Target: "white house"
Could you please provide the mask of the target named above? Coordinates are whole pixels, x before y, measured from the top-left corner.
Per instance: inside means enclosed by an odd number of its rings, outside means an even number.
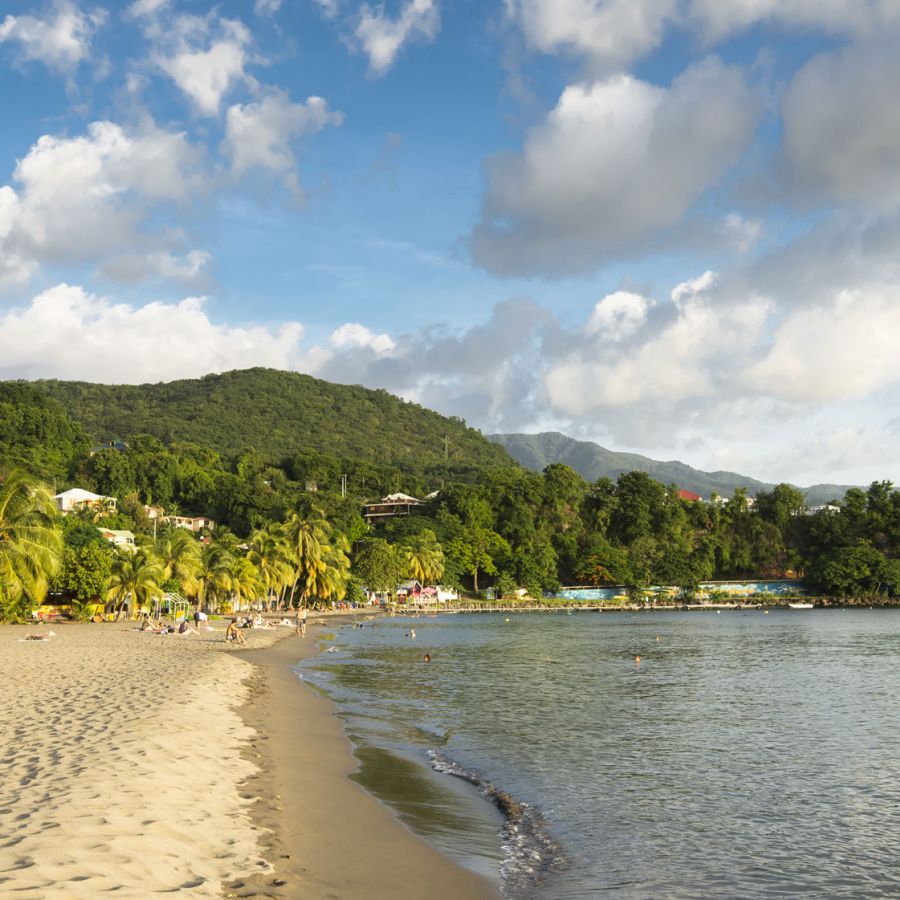
[[[108,505],[114,510],[117,502],[116,498],[99,495],[83,489],[74,488],[53,496],[59,510],[64,514],[86,506],[99,506]]]
[[[169,524],[177,528],[181,528],[189,530],[196,533],[204,529],[214,530],[216,526],[216,522],[208,517],[202,516],[197,517],[168,515],[159,517],[159,521]]]
[[[135,537],[131,531],[125,530],[117,530],[98,527],[98,530],[104,538],[106,540],[116,546],[128,549],[132,551],[136,550]]]

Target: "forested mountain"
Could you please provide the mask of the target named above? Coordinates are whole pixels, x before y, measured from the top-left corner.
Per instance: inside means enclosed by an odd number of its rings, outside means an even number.
[[[254,449],[270,460],[281,460],[304,450],[419,471],[435,466],[474,468],[490,465],[512,465],[508,455],[458,418],[449,418],[380,390],[331,383],[293,372],[256,368],[166,383],[135,385],[111,385],[50,380],[33,383],[61,405],[95,442],[127,440],[137,434],[150,434],[165,443],[191,442],[225,455]]]
[[[642,471],[663,484],[675,484],[708,500],[713,492],[725,498],[732,497],[735,488],[745,488],[751,497],[762,491],[770,491],[775,485],[736,473],[723,471],[703,472],[678,461],[659,461],[637,454],[611,451],[593,442],[579,441],[557,432],[547,432],[538,434],[490,434],[489,439],[504,447],[519,464],[533,471],[541,472],[548,464],[559,462],[568,465],[589,482],[604,477],[615,479],[621,474],[633,471]],[[811,506],[824,504],[842,498],[850,486],[846,485],[821,484],[800,489]]]
[[[94,526],[135,531],[140,546],[162,559],[170,557],[170,531],[150,519],[145,504],[173,513],[213,517],[217,525],[202,552],[210,567],[220,555],[234,562],[234,570],[221,575],[220,594],[236,593],[245,574],[293,591],[303,564],[298,555],[316,545],[331,562],[303,587],[320,598],[338,597],[353,584],[388,588],[408,576],[508,594],[522,585],[535,597],[562,584],[620,584],[640,598],[654,585],[677,585],[689,596],[702,580],[802,574],[810,585],[829,595],[880,598],[900,596],[900,495],[890,482],[874,482],[868,489],[828,490],[825,499],[843,497],[839,508],[808,514],[804,494],[789,485],[767,486],[736,475],[699,473],[681,464],[661,464],[633,454],[607,454],[607,470],[585,467],[603,448],[543,434],[517,443],[527,470],[472,428],[380,391],[336,385],[292,373],[257,369],[168,384],[120,386],[59,382],[0,382],[0,491],[17,492],[21,503],[51,500],[10,470],[21,467],[57,488],[79,487],[117,498],[116,509],[88,508],[49,527],[48,540],[56,542],[62,527],[66,545],[55,586],[76,596],[96,596],[116,562]],[[415,514],[369,526],[362,517],[364,502],[400,490],[423,497],[439,489]],[[725,505],[689,502],[669,488],[672,483],[709,497],[713,488],[729,499]],[[195,576],[185,577],[184,590],[198,591]],[[294,547],[282,560],[278,547],[286,542]],[[0,550],[9,539],[0,521]]]

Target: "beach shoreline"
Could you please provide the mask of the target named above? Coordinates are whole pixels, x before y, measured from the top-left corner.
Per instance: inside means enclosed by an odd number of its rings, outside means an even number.
[[[258,896],[367,898],[498,897],[492,886],[459,867],[407,830],[382,804],[346,777],[357,765],[331,702],[301,682],[289,666],[317,650],[314,627],[304,641],[289,628],[248,630],[243,649],[225,642],[223,622],[213,631],[181,636],[139,632],[134,622],[53,625],[49,641],[26,640],[26,636],[48,626],[3,626],[0,630],[0,679],[7,689],[0,696],[0,758],[4,771],[0,790],[0,894],[38,900],[63,896],[77,900],[108,892],[130,899],[175,892],[194,897]]]
[[[315,638],[320,629],[312,625],[306,639],[293,637],[265,650],[251,650],[240,655],[256,667],[249,701],[240,708],[244,721],[257,736],[248,749],[257,764],[255,771],[242,786],[244,792],[256,798],[250,814],[262,841],[263,855],[274,864],[274,873],[260,873],[231,896],[299,897],[338,897],[344,900],[412,900],[419,898],[499,898],[501,894],[490,882],[454,863],[403,825],[391,810],[348,777],[359,767],[332,702],[301,680],[293,665],[320,652]]]

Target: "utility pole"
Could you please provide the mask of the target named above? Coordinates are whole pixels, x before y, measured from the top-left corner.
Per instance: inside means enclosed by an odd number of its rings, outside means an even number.
[[[343,474],[341,477],[341,494],[343,500],[346,497],[347,483],[347,475]]]
[[[449,436],[445,434],[445,461],[449,459]]]

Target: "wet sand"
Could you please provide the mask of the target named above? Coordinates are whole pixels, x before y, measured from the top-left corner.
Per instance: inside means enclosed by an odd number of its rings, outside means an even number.
[[[388,900],[495,898],[501,896],[489,882],[459,867],[409,831],[392,813],[346,776],[358,768],[331,702],[300,681],[290,666],[317,651],[315,639],[318,629],[312,626],[306,639],[292,638],[267,651],[241,654],[258,666],[250,701],[242,711],[246,722],[262,737],[251,750],[263,764],[246,785],[248,792],[263,799],[253,809],[254,822],[268,835],[264,842],[266,856],[275,863],[275,878],[258,877],[256,884],[267,881],[270,896]],[[285,885],[272,885],[273,880],[286,881]]]
[[[248,631],[248,653],[224,642],[224,623],[211,633],[182,636],[139,633],[130,623],[53,626],[57,636],[46,642],[21,640],[34,626],[0,626],[0,895],[24,898],[90,898],[109,891],[119,897],[138,898],[173,892],[193,897],[264,896],[327,898],[497,897],[490,884],[459,868],[407,831],[388,810],[345,777],[356,766],[331,704],[299,681],[288,665],[316,648],[314,627],[307,638],[282,640],[292,629]]]

